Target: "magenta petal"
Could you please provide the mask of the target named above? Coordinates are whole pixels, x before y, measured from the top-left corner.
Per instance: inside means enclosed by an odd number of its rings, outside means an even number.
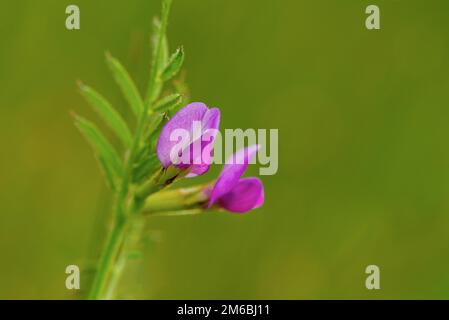
[[[220,112],[218,108],[212,108],[207,110],[202,119],[202,123],[203,131],[205,131],[209,129],[218,129],[220,121]]]
[[[220,113],[219,109],[215,108],[210,108],[205,114],[202,121],[202,132],[201,137],[200,148],[199,152],[195,152],[193,145],[189,146],[190,150],[190,162],[191,166],[190,171],[187,177],[192,177],[200,175],[208,171],[209,167],[212,162],[213,158],[213,154],[212,150],[214,141],[217,134],[220,121]]]
[[[264,190],[263,185],[260,179],[256,178],[245,178],[240,180],[234,188],[229,192],[223,196],[218,200],[218,205],[223,208],[229,211],[239,213],[244,213],[256,208],[260,207],[263,203],[264,199]]]
[[[209,110],[205,104],[197,102],[189,104],[177,112],[164,126],[161,131],[158,141],[156,149],[157,149],[157,155],[162,165],[166,168],[171,164],[170,153],[173,147],[178,144],[178,141],[170,141],[170,136],[173,131],[177,129],[184,129],[190,132],[192,137],[192,123],[195,121],[200,121],[202,122],[205,115]]]
[[[198,165],[192,165],[189,170],[189,172],[186,176],[186,178],[190,178],[195,177],[201,175],[205,173],[209,170],[210,165],[208,164],[200,164]]]
[[[247,167],[249,162],[259,149],[259,145],[254,145],[247,148],[242,149],[229,158],[226,163],[219,177],[216,182],[211,194],[209,202],[208,207],[212,206],[218,199],[233,189],[238,183],[241,177],[245,171]]]
[[[262,187],[262,192],[261,192],[259,197],[253,209],[256,209],[260,207],[264,204],[264,190]]]

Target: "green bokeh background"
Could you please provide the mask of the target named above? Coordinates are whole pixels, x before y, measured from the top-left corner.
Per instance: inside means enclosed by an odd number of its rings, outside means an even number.
[[[449,109],[449,3],[445,0],[420,1],[292,0],[175,0],[169,27],[170,46],[185,45],[186,69],[192,98],[222,108],[222,128],[279,128],[279,171],[275,176],[262,176],[266,190],[265,207],[246,215],[218,214],[172,218],[154,218],[149,225],[157,242],[142,262],[128,269],[124,286],[132,286],[125,298],[248,299],[449,298]],[[73,125],[70,110],[100,122],[77,92],[75,81],[80,78],[107,96],[124,113],[127,108],[104,62],[104,50],[108,50],[123,62],[143,92],[149,72],[149,36],[152,17],[159,13],[160,1],[137,0],[119,1],[94,0],[56,1],[4,1],[0,15],[0,144],[0,298],[51,298],[74,299],[81,296],[65,289],[65,266],[78,263],[85,270],[102,245],[111,199],[90,148]],[[364,25],[366,5],[376,3],[381,9],[381,31],[367,31]],[[81,31],[65,30],[65,7],[75,2],[81,9]],[[375,264],[381,268],[381,290],[369,291],[364,287],[366,265]],[[203,179],[213,179],[220,169],[218,165]]]

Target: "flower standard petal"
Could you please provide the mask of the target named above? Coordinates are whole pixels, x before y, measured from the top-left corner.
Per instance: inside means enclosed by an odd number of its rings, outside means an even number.
[[[256,208],[260,207],[263,203],[264,199],[264,190],[263,185],[260,179],[256,178],[244,178],[239,181],[230,192],[227,193],[220,198],[217,203],[219,206],[229,211],[237,213],[244,213]]]
[[[166,168],[172,163],[170,155],[172,150],[178,143],[178,141],[171,141],[171,134],[178,129],[184,129],[192,135],[192,125],[194,121],[201,121],[208,110],[207,105],[198,102],[189,104],[176,113],[164,126],[161,131],[156,148],[157,155],[162,165]]]
[[[202,103],[196,102],[188,105],[182,109],[171,118],[162,129],[157,146],[157,155],[163,166],[166,168],[172,164],[179,168],[190,171],[187,177],[197,176],[208,171],[211,161],[211,157],[206,155],[206,159],[202,159],[203,150],[213,143],[218,130],[220,119],[220,112],[218,108],[214,108],[208,109],[206,105]],[[184,145],[179,146],[180,141],[172,138],[178,137],[179,129],[184,130],[185,134],[182,139]],[[177,157],[181,159],[174,163],[171,152],[178,152]],[[208,136],[204,142],[203,136]],[[197,150],[194,149],[197,144]]]
[[[185,177],[194,177],[203,174],[208,171],[209,167],[212,162],[213,158],[213,145],[218,131],[220,120],[220,113],[219,109],[215,108],[210,108],[205,114],[203,118],[201,126],[202,130],[201,134],[200,141],[195,141],[188,147],[190,152],[190,165],[189,174]],[[196,142],[199,147],[197,151],[194,146]]]
[[[217,129],[219,128],[220,118],[220,110],[217,108],[212,108],[207,110],[202,119],[202,125],[203,131],[205,131],[211,129]]]

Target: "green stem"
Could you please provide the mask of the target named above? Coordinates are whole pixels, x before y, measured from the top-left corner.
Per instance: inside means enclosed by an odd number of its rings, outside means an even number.
[[[123,241],[120,251],[116,259],[116,264],[110,269],[112,269],[109,280],[103,294],[104,298],[109,300],[115,298],[116,289],[118,286],[122,275],[127,263],[130,252],[136,245],[140,238],[144,225],[139,217],[133,217],[129,223],[125,232],[126,236]]]
[[[125,226],[129,217],[127,202],[132,168],[140,142],[144,126],[145,116],[148,110],[144,110],[144,112],[139,119],[138,125],[131,149],[130,153],[125,162],[125,168],[119,191],[118,191],[116,207],[116,221],[110,236],[108,240],[103,254],[100,260],[99,270],[97,272],[91,292],[90,299],[102,299],[102,294],[112,268],[113,268],[124,237]]]
[[[109,236],[104,250],[100,258],[99,266],[89,297],[91,299],[111,298],[111,290],[105,290],[110,287],[110,282],[114,283],[119,281],[111,275],[120,255],[120,250],[126,237],[131,218],[141,212],[143,208],[134,205],[135,195],[130,193],[131,175],[136,156],[139,150],[145,126],[151,113],[150,106],[156,99],[159,85],[158,81],[159,67],[156,62],[160,60],[162,45],[167,26],[168,16],[172,0],[164,0],[162,8],[161,26],[159,32],[159,36],[151,71],[146,102],[139,118],[136,130],[130,151],[125,160],[124,172],[121,181],[120,187],[117,194],[115,210],[115,224]]]
[[[104,250],[100,259],[99,268],[96,274],[93,285],[91,291],[89,295],[89,299],[95,300],[102,299],[102,295],[105,287],[106,280],[108,279],[111,269],[111,265],[118,253],[124,236],[125,225],[121,223],[116,225],[115,225],[109,236],[106,246]]]

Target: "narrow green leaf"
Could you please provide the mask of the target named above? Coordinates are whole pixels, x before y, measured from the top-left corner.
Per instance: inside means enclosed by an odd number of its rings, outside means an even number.
[[[168,60],[168,43],[166,35],[162,33],[161,26],[161,22],[158,17],[155,17],[153,21],[152,54],[152,60],[151,64],[150,77],[146,94],[145,104],[149,106],[160,94],[162,90],[163,84],[157,76],[160,72],[160,69],[163,68]],[[162,35],[164,37],[160,43],[159,39]],[[150,114],[153,109],[149,109]]]
[[[182,96],[179,94],[171,94],[161,99],[157,102],[156,103],[153,109],[157,112],[164,112],[169,111],[178,106],[182,103]]]
[[[155,101],[159,95],[162,89],[163,84],[158,76],[161,72],[161,69],[165,66],[160,64],[161,59],[164,55],[164,40],[166,36],[166,31],[168,22],[168,18],[172,1],[173,0],[163,0],[162,5],[161,23],[158,25],[155,31],[156,37],[153,53],[150,75],[145,97],[145,104],[147,107]]]
[[[107,186],[113,191],[117,191],[117,178],[112,170],[112,169],[108,164],[104,157],[97,154],[96,153],[96,157],[100,164],[100,166],[105,177]]]
[[[156,63],[158,70],[162,68],[167,64],[169,56],[169,50],[167,36],[165,35],[164,34],[160,49],[160,54]],[[155,58],[157,55],[156,49],[158,48],[161,24],[161,21],[156,16],[153,20],[153,33],[152,42],[153,50],[152,54]]]
[[[149,116],[148,123],[145,130],[145,134],[142,138],[141,146],[139,152],[133,165],[132,176],[132,181],[135,183],[140,182],[144,178],[149,176],[153,172],[155,167],[160,164],[158,159],[155,153],[155,149],[153,145],[154,140],[157,139],[157,134],[158,130],[161,126],[162,122],[166,115],[162,113],[155,113]]]
[[[148,140],[151,136],[154,136],[154,132],[160,127],[165,117],[165,114],[161,113],[156,113],[151,115],[148,121],[147,129],[146,130],[146,137],[144,137]]]
[[[168,63],[169,55],[169,51],[168,40],[166,35],[164,35],[164,36],[161,49],[161,55],[158,64],[162,69],[162,66],[164,66]]]
[[[108,181],[110,185],[114,188],[115,184],[114,182],[121,176],[122,172],[122,165],[119,157],[117,153],[113,147],[108,141],[97,127],[91,122],[79,116],[75,115],[75,124],[91,145],[93,148],[105,174]]]
[[[159,118],[154,120],[154,122],[149,127],[151,134],[149,135],[147,140],[150,147],[150,149],[155,150],[157,143],[159,135],[158,134],[162,129],[162,128],[168,119],[167,113],[161,113],[157,115],[159,116]]]
[[[184,69],[177,77],[173,82],[174,89],[180,94],[183,96],[183,102],[184,104],[188,104],[190,100],[190,91],[188,86],[186,82],[186,72]]]
[[[143,109],[143,102],[138,90],[133,81],[126,70],[119,61],[107,53],[106,58],[107,63],[113,74],[116,81],[125,97],[127,101],[130,105],[135,115],[138,117],[140,116]]]
[[[91,88],[81,83],[78,84],[82,94],[93,108],[103,119],[106,123],[113,131],[122,142],[124,146],[130,148],[132,141],[132,137],[127,125],[123,119],[120,115],[112,106],[106,99],[97,92]]]
[[[163,81],[167,81],[171,79],[173,77],[181,70],[184,60],[184,51],[182,47],[181,47],[176,50],[176,51],[170,58],[168,62],[160,76],[161,80]]]
[[[149,156],[142,161],[134,168],[133,173],[133,179],[132,179],[134,183],[139,183],[143,181],[143,179],[147,178],[153,174],[155,170],[160,164],[156,154],[151,154],[153,155]]]

